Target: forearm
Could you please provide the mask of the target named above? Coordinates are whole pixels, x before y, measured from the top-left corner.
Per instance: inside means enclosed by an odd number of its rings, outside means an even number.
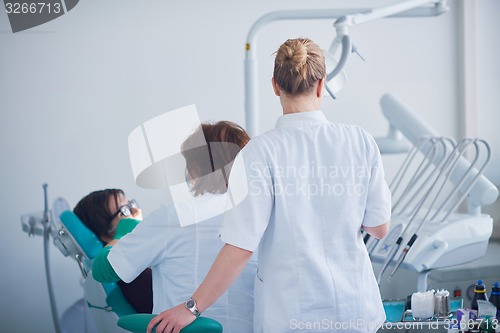
[[[196,301],[198,310],[202,313],[221,296],[225,292],[240,273],[252,255],[252,252],[227,244],[225,244],[204,280],[192,297]],[[176,333],[194,321],[196,318],[192,313],[185,308],[185,304],[180,304],[175,307],[162,312],[151,320],[147,327],[147,333],[151,333],[157,324],[156,332],[172,332]]]
[[[252,255],[252,252],[227,244],[225,244],[204,280],[200,286],[193,295],[192,298],[197,302],[197,306],[200,312],[204,311],[218,299],[229,287],[241,272]]]
[[[376,238],[379,239],[383,238],[387,233],[389,229],[390,223],[390,221],[389,221],[384,224],[380,225],[376,227],[369,227],[363,226],[363,228],[367,233]]]
[[[115,282],[120,280],[120,277],[116,273],[111,265],[108,260],[108,254],[112,247],[110,246],[105,246],[94,260],[92,267],[92,274],[95,280],[101,282]]]
[[[109,242],[105,246],[94,260],[92,267],[92,274],[95,280],[102,282],[115,282],[121,280],[109,262],[108,255],[112,247],[117,244],[122,237],[129,233],[137,226],[140,221],[136,219],[130,218],[125,218],[120,220],[115,234],[112,240]]]

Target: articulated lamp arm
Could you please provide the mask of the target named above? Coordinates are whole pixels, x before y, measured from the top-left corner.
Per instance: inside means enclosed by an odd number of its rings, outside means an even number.
[[[348,28],[353,26],[371,21],[377,19],[389,17],[412,16],[437,16],[449,10],[444,0],[411,0],[392,5],[363,12],[343,16],[337,19],[334,24],[337,35],[331,45],[329,51],[333,56],[337,51],[338,47],[341,46],[341,55],[337,65],[331,72],[327,74],[327,82],[331,80],[339,74],[346,64],[351,53],[355,52],[364,60],[357,51],[348,34]],[[334,100],[336,97],[330,87],[326,85],[327,90]],[[416,8],[432,3],[433,7],[421,8]],[[423,12],[422,9],[428,9]]]
[[[251,136],[258,134],[258,108],[257,79],[256,41],[258,33],[263,27],[272,22],[282,20],[317,19],[337,19],[336,24],[338,43],[344,49],[341,53],[342,55],[337,65],[327,76],[334,77],[340,73],[345,65],[351,52],[357,52],[349,38],[347,28],[354,25],[359,24],[380,18],[409,17],[426,17],[437,16],[447,11],[446,0],[410,0],[382,8],[372,9],[361,8],[349,9],[329,9],[295,10],[277,11],[269,13],[259,18],[252,26],[248,34],[245,46],[245,94],[246,128]],[[427,4],[435,6],[419,7]],[[348,36],[345,42],[343,35]]]

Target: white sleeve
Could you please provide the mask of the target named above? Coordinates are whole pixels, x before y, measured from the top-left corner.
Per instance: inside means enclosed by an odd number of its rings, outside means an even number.
[[[168,218],[165,206],[163,210],[159,210],[148,216],[142,221],[137,226],[132,232],[122,237],[118,243],[111,249],[108,256],[108,260],[118,276],[126,283],[130,283],[147,268],[154,266],[160,261],[167,245],[167,226],[164,220]]]
[[[370,135],[368,144],[370,144],[372,153],[370,178],[368,183],[367,196],[364,219],[362,225],[369,227],[375,227],[383,224],[389,221],[391,217],[391,194],[388,186],[385,180],[384,170],[381,156],[378,147],[373,139]]]
[[[268,225],[274,200],[273,196],[272,177],[265,163],[262,163],[263,157],[249,149],[243,149],[238,157],[243,156],[244,173],[236,170],[231,171],[229,182],[229,192],[230,196],[238,192],[245,192],[246,196],[231,209],[226,211],[223,224],[220,229],[220,237],[223,242],[253,252],[257,249],[263,234]],[[233,168],[239,164],[235,162]],[[247,187],[243,190],[242,191],[242,187]]]

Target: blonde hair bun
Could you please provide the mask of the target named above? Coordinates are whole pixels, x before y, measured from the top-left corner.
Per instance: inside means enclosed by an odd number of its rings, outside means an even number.
[[[282,44],[276,52],[274,71],[273,76],[279,87],[284,91],[292,95],[299,94],[310,91],[315,84],[326,75],[325,62],[323,53],[319,46],[307,38],[299,38],[297,39],[289,39]]]
[[[298,70],[306,64],[308,55],[307,52],[307,48],[304,43],[299,40],[291,40],[289,44],[283,44],[283,53],[284,57],[283,61],[291,61],[295,69]]]

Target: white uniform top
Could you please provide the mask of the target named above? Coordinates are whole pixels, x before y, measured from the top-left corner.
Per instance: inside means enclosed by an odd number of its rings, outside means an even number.
[[[111,250],[108,256],[108,260],[119,277],[127,283],[133,280],[147,267],[152,267],[153,289],[153,313],[159,313],[188,300],[204,279],[223,245],[218,236],[218,232],[223,219],[222,215],[185,227],[181,227],[173,206],[162,206],[138,224],[132,232],[124,236]],[[252,258],[234,285],[211,307],[201,315],[219,321],[222,325],[225,333],[252,332],[253,306],[253,290],[256,268],[256,261]],[[226,202],[226,195],[218,195],[206,194],[196,198],[198,209],[204,209],[215,212],[223,212]]]
[[[386,318],[369,257],[360,232],[361,225],[374,227],[388,222],[390,218],[390,193],[385,181],[380,153],[374,139],[359,126],[333,124],[319,111],[280,116],[275,129],[254,138],[241,152],[246,172],[247,197],[235,208],[227,212],[220,236],[224,242],[252,251],[258,247],[258,268],[255,287],[255,306],[254,331],[275,333],[305,331],[373,332]],[[234,193],[234,184],[241,184],[241,179],[235,179],[238,173],[232,172],[228,188]]]

